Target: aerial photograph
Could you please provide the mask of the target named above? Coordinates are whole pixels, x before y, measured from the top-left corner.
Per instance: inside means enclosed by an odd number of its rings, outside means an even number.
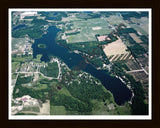
[[[10,66],[9,70],[10,76],[9,85],[9,113],[12,118],[33,117],[35,119],[39,117],[46,118],[76,116],[80,117],[90,116],[96,118],[96,116],[114,117],[115,116],[148,116],[150,112],[151,97],[150,96],[151,89],[150,80],[150,42],[150,30],[149,23],[151,17],[148,10],[134,10],[130,11],[121,9],[118,10],[84,9],[14,9],[9,9],[9,50]]]

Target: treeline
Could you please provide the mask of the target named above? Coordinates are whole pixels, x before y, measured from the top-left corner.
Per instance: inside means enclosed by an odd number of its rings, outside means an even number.
[[[149,45],[149,41],[147,36],[143,35],[141,37],[140,35],[140,39],[144,42],[142,43]]]
[[[46,16],[45,20],[50,20],[57,21],[61,21],[62,19],[63,18],[59,15],[55,17],[52,17]]]
[[[34,39],[36,38],[40,38],[40,37],[43,33],[42,27],[38,26],[40,27],[34,26],[30,27],[21,29],[18,29],[14,31],[12,31],[12,37],[17,38],[25,37],[26,33],[30,38]]]
[[[147,115],[148,113],[148,108],[149,110],[148,106],[149,105],[144,102],[145,98],[145,94],[142,84],[140,82],[136,82],[134,78],[130,75],[126,74],[126,76],[129,80],[131,83],[132,90],[134,91],[134,96],[132,100],[132,104],[131,106],[132,110],[132,114],[135,115]]]
[[[101,16],[101,14],[91,13],[85,13],[84,12],[76,14],[76,17],[80,19],[86,19],[84,20],[95,18],[100,18]]]
[[[85,53],[89,54],[92,52],[89,52],[93,50],[91,49],[98,49],[97,46],[98,46],[98,42],[97,41],[87,42],[72,43],[67,44],[66,40],[57,40],[57,43],[64,47],[65,47],[72,51],[77,50],[81,51]]]
[[[135,29],[131,28],[125,28],[121,30],[123,35],[124,33],[127,34],[132,33],[136,33],[137,35],[137,31]]]
[[[48,21],[41,19],[34,18],[31,23],[35,25],[35,26],[39,26],[40,24],[40,26],[48,24]]]
[[[145,12],[139,12],[141,13],[135,12],[121,12],[121,16],[122,15],[124,20],[128,20],[132,17],[140,19],[142,17],[148,17],[149,16],[147,11]]]
[[[75,35],[81,32],[79,31],[75,31],[77,32],[67,33],[66,32],[67,37],[69,35]]]
[[[134,56],[135,57],[137,58],[141,56],[146,53],[148,52],[143,48],[145,47],[143,47],[137,43],[132,46],[129,46],[128,48]]]
[[[67,17],[67,16],[66,12],[51,12],[47,13],[41,12],[42,15],[46,17],[45,20],[49,20],[60,21],[62,20],[62,17]]]

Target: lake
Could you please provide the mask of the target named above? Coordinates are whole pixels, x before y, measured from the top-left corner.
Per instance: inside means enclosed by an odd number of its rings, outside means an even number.
[[[132,92],[126,87],[127,86],[120,81],[122,80],[120,80],[115,77],[109,76],[111,75],[104,70],[98,70],[92,65],[85,62],[85,58],[83,58],[80,54],[68,52],[70,51],[68,49],[57,44],[55,40],[57,33],[61,30],[54,26],[50,26],[47,31],[48,31],[47,34],[43,35],[40,39],[35,39],[35,43],[32,45],[33,51],[33,55],[34,59],[37,55],[38,54],[42,54],[41,61],[45,61],[45,62],[49,61],[49,55],[53,55],[58,57],[59,58],[71,69],[83,62],[84,65],[87,65],[83,68],[79,67],[84,71],[91,74],[93,76],[100,80],[101,82],[107,90],[111,91],[112,95],[113,94],[115,101],[119,106],[127,101],[129,101],[132,95]],[[43,49],[38,47],[38,44],[45,44],[47,48]]]

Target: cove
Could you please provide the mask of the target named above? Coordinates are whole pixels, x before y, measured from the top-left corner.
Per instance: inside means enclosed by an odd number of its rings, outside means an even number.
[[[90,64],[85,62],[85,58],[83,58],[80,54],[68,52],[70,51],[68,49],[57,44],[55,40],[57,33],[61,30],[55,27],[57,26],[50,26],[47,31],[48,31],[47,34],[43,35],[40,39],[35,39],[35,43],[32,45],[33,51],[33,55],[34,59],[37,55],[38,54],[42,54],[41,61],[45,61],[45,62],[49,61],[49,55],[53,55],[56,56],[62,60],[68,67],[72,69],[77,66],[81,63],[83,62],[84,65],[87,65],[83,68],[79,67],[82,70],[90,74],[100,80],[104,87],[112,93],[114,97],[115,102],[119,105],[121,105],[125,103],[127,101],[129,101],[132,95],[132,92],[127,88],[125,84],[115,77],[110,76],[108,72],[104,70],[97,70],[94,66]],[[38,44],[45,44],[47,48],[43,49],[38,47]]]

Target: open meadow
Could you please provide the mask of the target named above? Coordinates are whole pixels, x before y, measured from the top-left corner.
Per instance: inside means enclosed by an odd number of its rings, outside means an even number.
[[[142,40],[134,33],[129,33],[129,34],[136,43],[142,43]]]
[[[95,36],[96,34],[103,35],[108,34],[113,30],[108,28],[108,24],[106,20],[105,19],[97,18],[93,18],[95,19],[91,19],[83,20],[73,21],[73,30],[79,28],[80,30],[80,32],[75,34],[69,35],[67,37],[67,43],[73,43],[82,42],[97,41],[96,37]]]

